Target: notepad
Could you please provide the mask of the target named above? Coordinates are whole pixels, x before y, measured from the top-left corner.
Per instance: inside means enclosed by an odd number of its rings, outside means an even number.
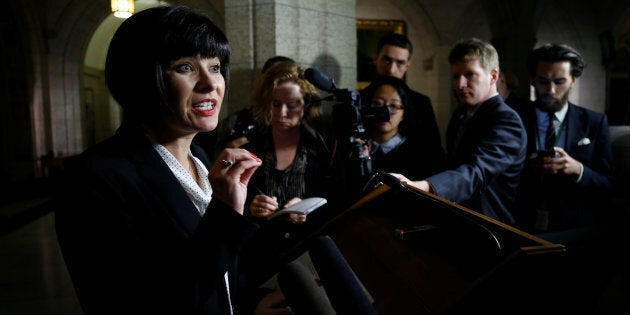
[[[295,213],[296,214],[302,214],[306,215],[319,208],[327,203],[327,199],[320,197],[310,197],[304,199],[297,203],[287,208],[278,211],[268,218],[269,221],[277,217],[282,215]]]

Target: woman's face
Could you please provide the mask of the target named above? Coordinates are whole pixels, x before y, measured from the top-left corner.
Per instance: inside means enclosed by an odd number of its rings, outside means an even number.
[[[174,109],[178,114],[175,118],[175,127],[183,133],[209,131],[214,130],[218,123],[219,112],[225,91],[225,80],[220,71],[220,62],[218,58],[202,58],[198,56],[185,57],[172,61],[166,72],[169,86],[171,90]]]
[[[398,131],[400,123],[403,119],[404,108],[401,97],[395,88],[390,85],[382,85],[376,89],[372,99],[372,107],[387,106],[390,113],[390,120],[385,122],[375,123],[373,124],[372,133],[374,135],[386,136],[386,140],[394,136]]]
[[[287,130],[298,127],[301,123],[302,118],[304,114],[304,100],[299,85],[293,82],[285,82],[278,85],[273,92],[272,113],[271,126],[277,130]]]

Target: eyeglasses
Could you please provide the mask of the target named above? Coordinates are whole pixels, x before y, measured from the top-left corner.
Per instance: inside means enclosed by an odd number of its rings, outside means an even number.
[[[404,106],[401,104],[388,104],[372,103],[371,107],[381,107],[386,106],[391,114],[395,114],[403,110],[404,110]]]

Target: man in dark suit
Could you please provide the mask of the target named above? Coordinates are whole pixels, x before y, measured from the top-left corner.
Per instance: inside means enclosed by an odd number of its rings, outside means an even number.
[[[523,228],[532,232],[549,232],[594,226],[604,223],[611,218],[610,207],[605,206],[612,188],[612,147],[606,115],[576,105],[568,101],[570,92],[584,70],[584,61],[578,52],[566,45],[546,44],[534,50],[528,58],[527,66],[531,84],[535,88],[536,100],[520,112],[528,133],[528,157],[523,177],[522,198],[522,212]],[[546,134],[552,118],[556,136],[546,140]],[[542,157],[542,152],[547,147],[550,157]]]
[[[610,280],[619,258],[617,241],[612,224],[617,216],[609,202],[613,184],[611,175],[612,163],[612,146],[606,115],[573,104],[568,100],[571,91],[584,69],[584,61],[579,53],[568,45],[546,44],[534,50],[528,57],[527,66],[531,84],[535,89],[536,101],[523,108],[520,112],[528,133],[527,157],[518,204],[520,208],[519,227],[551,242],[565,244],[568,253],[560,263],[560,267],[555,276],[554,285],[546,289],[558,299],[567,301],[565,313],[596,314],[601,295]]]
[[[406,72],[411,65],[411,58],[413,51],[413,46],[409,39],[404,35],[395,33],[388,33],[380,38],[377,44],[377,50],[373,57],[373,61],[376,71],[376,77],[381,76],[392,76],[400,79],[404,79]],[[409,89],[408,104],[414,107],[413,111],[413,117],[405,118],[415,122],[411,124],[415,127],[415,132],[421,138],[426,149],[432,152],[443,152],[440,134],[432,104],[429,97],[416,91]],[[366,105],[370,102],[366,99],[373,94],[373,86],[369,85],[360,91],[362,100]]]
[[[419,181],[410,182],[407,178],[399,174],[393,174],[400,179],[406,181],[422,190],[427,191],[509,224],[516,223],[512,212],[526,154],[526,133],[521,120],[516,112],[506,104],[497,92],[496,83],[499,77],[499,59],[495,48],[487,42],[474,38],[459,42],[452,49],[449,55],[451,67],[453,88],[461,106],[453,114],[447,130],[447,155],[449,169]]]

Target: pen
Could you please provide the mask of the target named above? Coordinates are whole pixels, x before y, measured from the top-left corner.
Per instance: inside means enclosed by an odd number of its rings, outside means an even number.
[[[263,195],[267,196],[267,194],[261,190],[258,186],[254,185],[250,185],[250,187],[254,190],[256,195]],[[278,204],[278,205],[275,210],[277,210],[276,211],[280,209],[280,204]]]
[[[263,192],[260,188],[255,185],[250,185],[251,189],[252,187],[253,189],[256,193],[256,194],[265,195],[267,194]]]

